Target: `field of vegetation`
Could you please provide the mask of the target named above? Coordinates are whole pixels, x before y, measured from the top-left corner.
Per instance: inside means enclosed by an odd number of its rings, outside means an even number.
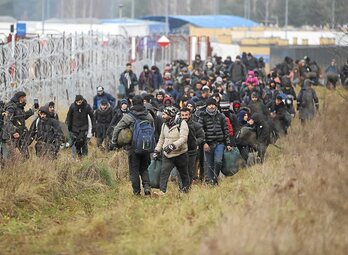
[[[190,194],[179,194],[176,184],[171,184],[165,197],[157,198],[133,197],[128,179],[127,158],[123,151],[106,153],[91,148],[90,155],[80,161],[72,158],[69,151],[63,151],[57,161],[45,161],[34,157],[25,163],[17,160],[0,172],[0,254],[268,254],[346,254],[348,249],[348,145],[347,113],[348,109],[348,93],[342,90],[332,91],[317,87],[321,102],[320,116],[303,128],[296,119],[288,136],[277,142],[278,147],[270,146],[264,164],[241,170],[233,177],[224,178],[218,187],[212,187],[201,184],[194,185]]]

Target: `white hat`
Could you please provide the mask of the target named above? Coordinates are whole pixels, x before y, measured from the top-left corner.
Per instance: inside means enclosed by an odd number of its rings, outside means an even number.
[[[105,89],[101,86],[98,86],[97,88],[97,92],[103,92],[104,90]]]

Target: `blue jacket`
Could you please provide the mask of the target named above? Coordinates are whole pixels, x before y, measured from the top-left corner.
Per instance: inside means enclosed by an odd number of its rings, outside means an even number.
[[[113,108],[115,107],[116,99],[111,94],[104,92],[101,96],[99,95],[94,96],[93,103],[93,110],[94,110],[98,109],[102,101],[105,100],[109,103],[111,108]]]
[[[163,83],[163,79],[161,73],[157,71],[152,74],[153,82],[154,89],[160,89],[160,87],[161,87]]]

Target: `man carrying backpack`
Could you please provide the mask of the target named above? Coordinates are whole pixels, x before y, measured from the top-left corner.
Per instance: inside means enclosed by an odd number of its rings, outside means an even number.
[[[153,150],[155,146],[154,125],[154,119],[145,107],[141,96],[135,96],[133,99],[133,107],[131,107],[130,112],[123,116],[114,129],[112,137],[112,144],[117,144],[118,137],[121,130],[129,128],[133,132],[131,145],[128,151],[129,169],[132,185],[134,195],[140,195],[141,191],[140,182],[140,176],[141,179],[145,195],[151,195],[151,190],[149,178],[148,167],[150,159],[150,154]]]
[[[172,106],[164,108],[162,117],[164,121],[161,129],[161,133],[153,156],[155,160],[159,158],[161,152],[163,149],[163,155],[161,172],[160,177],[160,192],[154,194],[161,196],[165,194],[167,189],[167,185],[170,174],[173,168],[176,167],[179,173],[182,183],[181,192],[188,192],[190,187],[190,178],[188,172],[188,153],[187,155],[188,147],[187,142],[189,131],[188,125],[185,120],[177,121],[176,116],[178,112],[178,109]]]
[[[205,140],[205,136],[204,131],[202,127],[198,122],[194,121],[191,117],[191,113],[190,109],[186,108],[182,108],[180,111],[181,119],[186,121],[188,125],[189,129],[188,142],[187,140],[188,148],[188,171],[190,178],[190,184],[192,184],[196,166],[196,161],[198,154],[199,150],[199,146],[203,144]]]

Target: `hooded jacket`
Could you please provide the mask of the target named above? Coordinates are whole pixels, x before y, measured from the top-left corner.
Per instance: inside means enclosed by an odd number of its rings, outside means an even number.
[[[112,143],[115,144],[117,143],[118,136],[121,130],[124,129],[129,128],[133,133],[135,123],[135,119],[132,115],[141,120],[148,120],[153,126],[154,124],[154,119],[145,107],[146,106],[140,105],[135,105],[137,106],[133,106],[130,110],[130,113],[124,114],[123,116],[116,126],[113,131],[112,138]]]
[[[254,121],[254,126],[255,126],[257,142],[260,144],[268,145],[270,142],[270,128],[267,119],[259,113],[253,113],[251,117]]]
[[[82,104],[77,106],[76,102],[72,103],[67,114],[66,123],[70,132],[76,133],[83,132],[87,132],[88,130],[89,123],[88,122],[88,117],[89,115],[92,122],[92,129],[96,128],[95,127],[95,120],[93,112],[91,106],[84,100]]]
[[[31,139],[37,141],[37,142],[41,142],[53,144],[58,147],[63,141],[64,143],[64,135],[58,121],[48,116],[46,120],[42,120],[41,118],[36,118],[32,124],[31,124],[29,132],[30,136]]]
[[[27,130],[25,123],[26,120],[31,117],[34,113],[35,112],[31,109],[27,111],[24,110],[25,104],[21,104],[19,103],[19,99],[22,95],[20,93],[16,93],[11,99],[5,106],[5,111],[7,112],[7,116],[5,121],[7,125],[9,125],[12,127],[7,127],[6,126],[7,130],[12,130],[12,131],[11,135],[17,132],[21,135]]]

